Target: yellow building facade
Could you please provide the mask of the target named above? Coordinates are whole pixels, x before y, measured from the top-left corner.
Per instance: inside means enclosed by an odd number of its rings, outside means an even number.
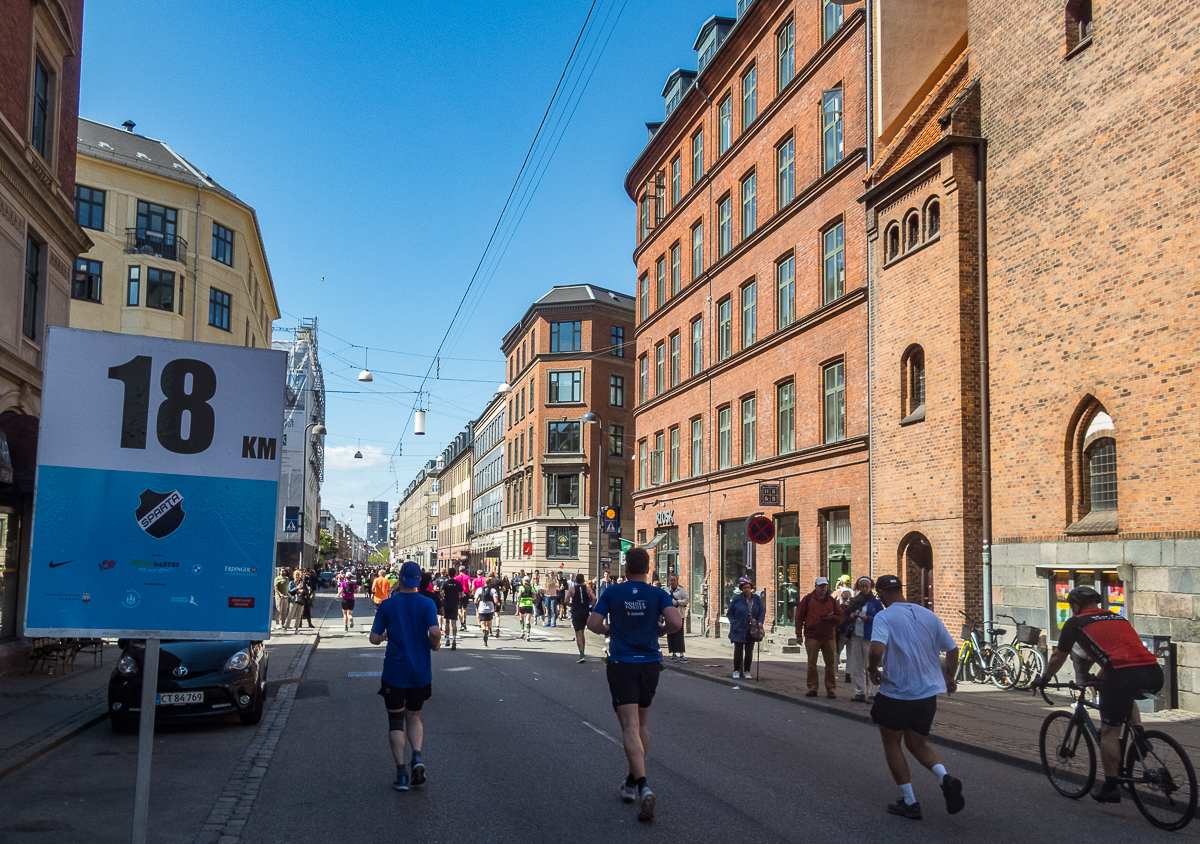
[[[123,129],[80,118],[78,134],[74,217],[95,244],[75,261],[71,291],[70,326],[78,328],[270,349],[273,320],[279,319],[279,309],[255,211],[161,141],[133,133],[131,122]]]

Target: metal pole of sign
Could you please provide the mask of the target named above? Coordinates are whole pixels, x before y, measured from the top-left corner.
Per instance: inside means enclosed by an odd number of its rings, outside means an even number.
[[[152,755],[153,749],[160,640],[156,638],[148,638],[145,642],[142,676],[141,707],[139,718],[139,738],[136,776],[132,844],[146,844]]]

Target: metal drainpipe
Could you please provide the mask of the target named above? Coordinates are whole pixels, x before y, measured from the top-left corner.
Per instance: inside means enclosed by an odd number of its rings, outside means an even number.
[[[873,479],[873,406],[872,402],[874,315],[873,300],[874,284],[873,249],[872,240],[867,241],[867,315],[868,347],[867,352],[868,452],[868,575],[874,580],[874,556],[873,533],[875,506]],[[873,8],[875,0],[867,0],[865,7],[866,46],[865,51],[865,91],[866,109],[865,122],[866,144],[866,169],[869,174],[874,162],[873,149]]]
[[[988,321],[986,181],[987,152],[986,140],[976,142],[976,179],[979,318],[980,394],[981,516],[983,617],[986,626],[993,622],[993,611],[991,589],[991,540],[992,524],[991,501],[989,358]]]
[[[192,342],[197,338],[198,279],[198,264],[201,197],[202,188],[198,183],[197,190],[195,233],[195,238],[193,243],[194,253],[193,276],[193,293]]]
[[[711,284],[711,275],[706,277],[707,299],[707,313],[709,329],[715,328]],[[712,484],[711,479],[708,484],[708,494],[709,526],[714,532],[710,548],[716,548],[718,533],[712,521]],[[720,597],[720,580],[718,576],[715,591],[710,585],[710,607],[716,607],[719,613]],[[713,103],[700,86],[698,76],[694,85],[709,106],[709,127],[713,127]],[[713,417],[712,383],[711,376],[707,377],[710,432],[715,424]],[[706,203],[711,210],[712,174],[705,172],[708,183],[708,197]],[[710,229],[709,245],[710,253],[709,267],[711,267],[713,233]],[[708,580],[711,573],[707,571],[707,560],[711,555],[706,552],[706,568],[705,579]],[[719,637],[719,620],[714,635]],[[717,594],[717,602],[712,602],[711,595]],[[708,630],[713,626],[710,622],[706,628],[706,639]],[[712,468],[711,463],[708,470],[711,477]],[[716,139],[710,137],[710,142]],[[707,453],[707,448],[701,450]]]

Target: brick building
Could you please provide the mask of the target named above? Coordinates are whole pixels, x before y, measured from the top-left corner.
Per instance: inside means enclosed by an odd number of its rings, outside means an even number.
[[[473,467],[474,422],[472,420],[450,443],[437,460],[439,467],[437,558],[438,567],[457,563],[459,559],[468,556],[470,549],[470,543]]]
[[[502,564],[505,572],[558,570],[596,575],[599,551],[607,551],[615,574],[618,550],[608,549],[607,535],[597,547],[598,496],[602,469],[605,504],[624,508],[623,526],[626,537],[634,530],[628,499],[631,476],[633,360],[632,352],[633,302],[630,296],[588,284],[557,286],[537,301],[504,337],[501,346],[507,362],[505,455]],[[600,418],[596,425],[582,420],[589,410]]]
[[[866,241],[863,206],[858,202],[866,169],[865,12],[818,1],[760,0],[738,4],[738,18],[711,17],[696,39],[697,71],[677,69],[666,80],[664,121],[648,124],[651,137],[624,179],[626,192],[637,203],[635,262],[637,269],[636,541],[646,544],[657,535],[657,577],[677,570],[691,590],[693,615],[701,615],[707,595],[709,625],[717,623],[746,568],[745,519],[760,510],[775,520],[776,543],[759,547],[753,579],[766,593],[768,623],[781,622],[818,575],[867,572],[868,472]],[[780,504],[760,507],[759,485],[765,481],[782,486]]]

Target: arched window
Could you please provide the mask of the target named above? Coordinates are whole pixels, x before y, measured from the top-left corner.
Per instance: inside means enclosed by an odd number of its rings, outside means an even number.
[[[920,222],[919,215],[914,211],[906,218],[905,225],[905,252],[914,248],[920,243]]]
[[[1070,440],[1071,457],[1068,468],[1069,525],[1066,531],[1073,534],[1094,534],[1115,533],[1118,529],[1117,429],[1112,418],[1094,398],[1088,396],[1081,411],[1077,413],[1075,428]]]
[[[887,231],[886,238],[886,261],[894,260],[900,253],[900,227],[894,223]]]
[[[925,213],[925,236],[927,240],[939,234],[940,230],[940,203],[936,198],[927,202]]]
[[[1087,450],[1087,460],[1089,480],[1089,494],[1091,511],[1108,510],[1117,510],[1116,441],[1109,437],[1103,437],[1094,442]]]
[[[918,345],[914,345],[905,352],[902,358],[901,413],[901,425],[925,419],[925,361],[923,349]]]

